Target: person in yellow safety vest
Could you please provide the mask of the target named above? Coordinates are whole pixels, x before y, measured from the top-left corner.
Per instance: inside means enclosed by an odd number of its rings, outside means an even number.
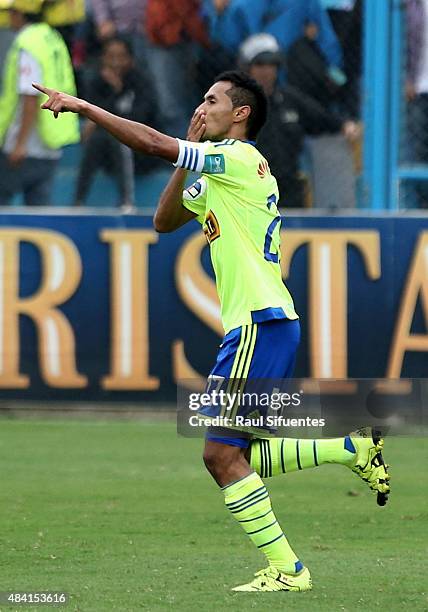
[[[45,0],[44,9],[44,20],[51,26],[57,29],[63,37],[71,54],[75,43],[77,26],[85,21],[86,13],[85,0]]]
[[[1,10],[1,4],[0,7],[0,28],[9,28],[10,26],[10,21],[8,12],[5,10]]]
[[[85,18],[85,0],[46,0],[44,11],[45,21],[50,25],[57,28],[82,22]]]
[[[50,82],[52,87],[62,88],[73,95],[77,92],[70,58],[65,44],[60,34],[43,21],[43,0],[8,0],[11,26],[17,33],[6,57],[0,101],[0,205],[9,204],[16,193],[22,193],[26,205],[49,205],[50,191],[55,171],[62,147],[80,141],[78,120],[71,114],[62,116],[59,125],[52,115],[48,121],[40,107],[40,95],[34,95],[33,81]]]
[[[0,0],[0,69],[2,72],[3,63],[10,45],[13,39],[14,34],[10,26],[9,12],[6,6],[3,6],[6,0]],[[0,91],[1,89],[1,75],[0,77]]]

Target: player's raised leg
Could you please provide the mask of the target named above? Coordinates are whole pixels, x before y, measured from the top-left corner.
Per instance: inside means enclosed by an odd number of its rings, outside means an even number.
[[[251,470],[244,454],[248,440],[240,438],[231,438],[223,442],[207,439],[204,454],[204,461],[207,468],[222,489],[227,509],[238,522],[256,547],[265,554],[269,567],[257,573],[254,579],[250,583],[234,588],[240,591],[304,591],[312,588],[309,570],[305,568],[292,549],[273,512],[269,494],[259,475]]]
[[[304,439],[281,438],[269,439],[259,439],[252,442],[247,454],[251,467],[263,478],[279,475],[315,467],[328,463],[344,465],[349,468],[367,483],[372,491],[377,493],[377,501],[379,505],[385,505],[390,491],[388,471],[382,456],[383,439],[369,428],[365,428],[341,438],[308,440]]]

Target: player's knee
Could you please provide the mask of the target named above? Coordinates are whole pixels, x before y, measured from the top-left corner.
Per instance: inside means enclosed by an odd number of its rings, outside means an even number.
[[[218,454],[215,449],[205,447],[203,455],[203,459],[205,466],[210,473],[213,474],[216,472],[216,469],[219,465],[219,458]]]
[[[204,449],[203,458],[204,463],[208,471],[215,477],[220,476],[229,469],[232,464],[236,461],[237,455],[239,455],[239,449],[231,446],[216,444],[210,444],[208,443]]]

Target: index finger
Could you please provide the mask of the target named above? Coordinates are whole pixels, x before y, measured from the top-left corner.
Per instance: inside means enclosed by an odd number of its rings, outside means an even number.
[[[36,83],[32,83],[32,87],[45,94],[49,96],[50,96],[53,91],[53,90],[50,89],[43,86],[43,85]]]

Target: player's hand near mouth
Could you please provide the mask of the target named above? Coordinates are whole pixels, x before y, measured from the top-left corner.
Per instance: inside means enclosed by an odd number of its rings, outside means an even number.
[[[206,115],[205,111],[197,109],[194,113],[188,128],[187,136],[187,140],[193,142],[200,142],[205,132],[206,128]]]
[[[185,208],[182,204],[182,196],[188,172],[185,169],[177,168],[171,177],[169,182],[160,197],[157,210],[154,219],[154,225],[157,231],[167,232],[173,231],[197,215]],[[206,113],[204,110],[196,109],[190,122],[187,133],[187,141],[194,142],[200,142],[206,130]]]

